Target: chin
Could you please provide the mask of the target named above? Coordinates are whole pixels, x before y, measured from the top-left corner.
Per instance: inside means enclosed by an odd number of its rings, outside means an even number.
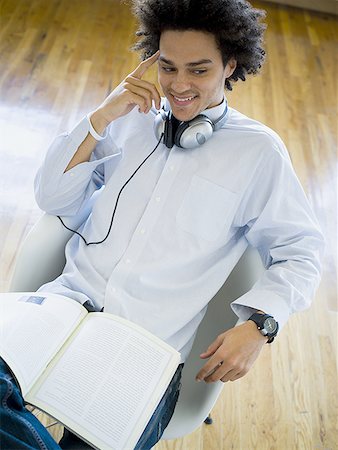
[[[173,111],[173,116],[174,114],[175,118],[182,122],[186,122],[190,121],[198,115],[199,114],[192,114],[182,113]]]
[[[195,111],[183,110],[174,106],[175,105],[171,105],[171,109],[173,114],[179,121],[186,122],[191,120],[195,118],[200,113],[199,111]]]

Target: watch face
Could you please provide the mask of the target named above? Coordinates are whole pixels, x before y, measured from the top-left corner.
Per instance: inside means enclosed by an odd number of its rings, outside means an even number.
[[[277,329],[277,323],[275,319],[271,317],[268,317],[264,322],[264,328],[268,334],[273,334]]]

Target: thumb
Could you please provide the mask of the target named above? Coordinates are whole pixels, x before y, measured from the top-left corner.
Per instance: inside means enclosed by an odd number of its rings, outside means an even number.
[[[221,345],[223,341],[223,340],[220,335],[207,349],[206,351],[200,354],[200,358],[203,359],[209,358],[210,356],[214,354]]]

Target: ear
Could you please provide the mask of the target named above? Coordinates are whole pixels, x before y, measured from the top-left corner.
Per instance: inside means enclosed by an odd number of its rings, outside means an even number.
[[[237,66],[237,62],[233,57],[231,58],[230,58],[224,70],[225,70],[225,77],[228,78],[232,75],[235,70]]]

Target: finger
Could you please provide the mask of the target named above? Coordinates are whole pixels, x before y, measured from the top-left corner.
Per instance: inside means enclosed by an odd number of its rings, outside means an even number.
[[[206,351],[206,352],[201,353],[200,356],[203,359],[207,358],[214,354],[221,345],[222,345],[223,341],[222,337],[220,336],[218,336],[214,342],[210,345]]]
[[[138,95],[138,96],[143,98],[146,105],[147,105],[147,109],[150,109],[152,106],[152,95],[150,91],[147,91],[147,90],[134,85],[129,85],[127,82],[124,86],[125,89],[134,94]]]
[[[133,107],[138,106],[140,112],[146,112],[148,109],[148,104],[144,97],[137,95],[137,94],[130,91],[128,91],[128,103],[131,107],[130,111]]]
[[[225,363],[220,363],[215,369],[212,373],[208,374],[204,379],[204,380],[206,383],[210,383],[215,382],[220,380],[224,377],[226,377],[228,373],[232,371],[233,370],[229,367],[227,367]]]
[[[224,374],[224,368],[222,368],[222,363],[218,363],[220,364],[209,374],[204,378],[204,381],[207,383],[215,382],[221,379]]]
[[[239,372],[235,369],[231,370],[224,375],[219,379],[223,382],[234,381],[244,375],[241,375],[241,373],[237,373]]]
[[[143,89],[151,94],[152,98],[154,101],[156,106],[160,109],[161,101],[161,97],[155,85],[146,81],[136,78],[132,76],[128,76],[125,80],[125,87],[127,83],[129,87],[135,86],[141,89]]]
[[[159,56],[160,52],[158,51],[155,53],[150,57],[141,62],[138,66],[131,74],[133,76],[137,78],[141,79],[142,77],[145,73],[157,60]]]
[[[231,376],[230,380],[228,381],[235,381],[240,378],[241,378],[245,375],[246,375],[248,371],[243,371],[239,373],[238,372],[235,376]]]
[[[219,358],[218,360],[215,358],[211,358],[200,370],[197,374],[196,377],[196,381],[202,381],[206,379],[207,377],[211,376],[219,369],[222,364],[222,362]]]

